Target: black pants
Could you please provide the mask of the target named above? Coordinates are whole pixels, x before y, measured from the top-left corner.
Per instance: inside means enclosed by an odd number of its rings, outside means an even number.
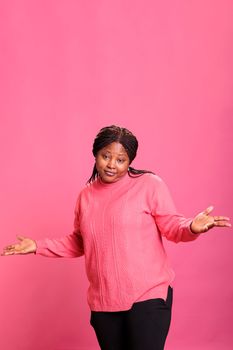
[[[112,312],[101,312],[91,311],[91,317],[90,322],[95,331],[98,342],[102,350],[163,350],[167,335],[169,330],[171,319],[171,314],[173,294],[173,290],[169,285],[166,301],[160,298],[152,299],[134,303],[131,309],[126,311]]]

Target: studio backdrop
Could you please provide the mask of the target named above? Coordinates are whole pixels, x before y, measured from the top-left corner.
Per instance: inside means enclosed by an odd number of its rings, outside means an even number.
[[[139,143],[138,155],[133,164],[137,168],[151,170],[163,178],[169,187],[179,212],[190,218],[211,205],[215,205],[214,214],[232,217],[232,178],[233,48],[233,2],[229,0],[198,1],[176,0],[156,1],[62,0],[30,1],[2,0],[0,4],[0,100],[0,220],[1,224],[0,247],[15,242],[17,234],[37,239],[45,237],[53,238],[72,233],[76,198],[90,176],[93,169],[92,142],[101,127],[114,124],[128,128],[137,136]],[[86,298],[88,282],[85,272],[84,257],[72,259],[54,259],[27,254],[27,256],[0,256],[0,348],[6,350],[98,350],[98,345],[94,332],[89,323],[90,313]],[[193,242],[177,244],[163,241],[175,272],[173,317],[166,345],[166,350],[231,350],[233,345],[232,318],[233,301],[232,258],[233,237],[231,228],[215,228]]]

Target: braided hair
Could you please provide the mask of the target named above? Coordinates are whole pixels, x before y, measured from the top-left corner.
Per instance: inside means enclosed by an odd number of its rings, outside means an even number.
[[[95,138],[93,146],[92,152],[95,158],[98,152],[103,148],[114,142],[121,143],[124,148],[130,160],[129,165],[133,161],[136,156],[138,147],[138,142],[135,136],[128,129],[113,125],[102,128]],[[146,173],[150,173],[154,174],[153,172],[146,170],[139,170],[132,167],[128,167],[128,173],[130,177],[140,176]],[[95,163],[92,174],[87,183],[92,183],[98,176],[98,172],[96,168],[96,164]]]

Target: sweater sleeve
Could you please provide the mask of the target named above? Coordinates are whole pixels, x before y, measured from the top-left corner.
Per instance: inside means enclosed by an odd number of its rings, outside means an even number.
[[[192,241],[198,238],[201,234],[196,234],[191,231],[190,226],[192,222],[193,218],[187,218],[177,212],[177,211],[170,193],[167,186],[161,178],[157,177],[157,184],[156,186],[155,197],[153,201],[153,206],[152,215],[154,216],[156,224],[162,236],[164,236],[168,239],[176,243],[181,242]]]
[[[35,254],[40,255],[47,257],[65,257],[69,258],[78,257],[84,255],[84,249],[82,237],[79,228],[79,199],[77,201],[75,209],[74,228],[72,234],[59,238],[51,239],[47,238],[35,241],[37,248]]]

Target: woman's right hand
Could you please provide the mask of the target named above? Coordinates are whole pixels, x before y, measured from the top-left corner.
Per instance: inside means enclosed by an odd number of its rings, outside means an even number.
[[[14,244],[8,245],[7,246],[3,248],[3,252],[0,254],[4,256],[8,255],[25,254],[35,253],[37,248],[36,243],[35,241],[29,238],[23,236],[19,236],[18,234],[17,238],[19,241],[19,242]]]

